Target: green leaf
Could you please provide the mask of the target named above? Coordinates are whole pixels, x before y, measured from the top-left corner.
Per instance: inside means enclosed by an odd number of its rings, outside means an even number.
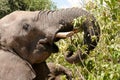
[[[103,0],[100,0],[100,4],[103,5]]]

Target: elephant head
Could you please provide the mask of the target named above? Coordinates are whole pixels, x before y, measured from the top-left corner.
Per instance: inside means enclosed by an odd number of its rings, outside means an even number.
[[[4,17],[0,20],[0,48],[9,50],[14,53],[18,55],[32,64],[35,63],[39,63],[46,60],[50,55],[51,53],[58,52],[58,47],[53,43],[62,38],[56,37],[56,34],[60,32],[64,32],[73,31],[73,25],[72,23],[75,18],[82,16],[86,16],[87,20],[82,24],[81,28],[84,32],[84,43],[88,45],[88,49],[87,50],[88,52],[93,49],[95,48],[99,39],[100,30],[98,25],[95,25],[95,19],[91,14],[86,11],[79,8],[70,8],[68,9],[64,9],[52,11],[16,11]],[[94,35],[98,37],[93,41],[91,40],[91,36],[93,36]],[[66,56],[66,58],[69,62],[69,58],[70,60],[72,56]],[[77,58],[80,55],[76,55]],[[71,63],[74,62],[74,58]],[[89,27],[90,25],[91,27],[91,28]],[[77,53],[80,54],[82,53]]]
[[[26,60],[32,64],[37,63],[43,62],[44,61],[49,57],[51,53],[57,52],[58,50],[57,46],[53,43],[51,43],[47,42],[49,41],[46,36],[47,35],[44,31],[43,27],[39,24],[37,24],[41,22],[35,20],[36,16],[39,12],[35,11],[37,12],[21,11],[16,11],[6,16],[0,20],[0,49],[5,50],[7,50],[13,53],[18,55],[22,58]]]

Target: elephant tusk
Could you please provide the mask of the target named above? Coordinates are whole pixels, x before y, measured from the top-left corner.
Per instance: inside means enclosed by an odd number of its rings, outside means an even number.
[[[72,37],[70,36],[74,35],[74,31],[69,31],[71,32],[58,32],[55,37],[58,38],[64,39],[68,37]]]
[[[77,29],[72,30],[74,31],[64,32],[58,32],[55,37],[58,38],[65,39],[65,38],[73,36],[74,34],[79,32],[79,30]]]

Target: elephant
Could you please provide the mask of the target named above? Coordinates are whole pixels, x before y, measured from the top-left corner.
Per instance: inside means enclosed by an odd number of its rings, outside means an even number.
[[[54,10],[48,10],[44,11],[40,10],[41,11],[15,11],[7,15],[1,19],[0,20],[0,63],[1,61],[0,70],[0,79],[5,80],[49,80],[51,77],[51,75],[58,76],[60,76],[54,72],[62,73],[56,69],[52,69],[50,66],[46,64],[46,60],[51,54],[52,53],[56,53],[59,51],[58,46],[54,43],[63,38],[55,36],[59,33],[60,33],[72,31],[74,30],[72,22],[75,18],[82,16],[86,16],[87,19],[86,19],[80,27],[84,33],[84,44],[88,44],[88,49],[86,50],[89,54],[89,51],[94,49],[96,46],[99,40],[100,34],[100,30],[99,25],[94,25],[97,23],[93,15],[86,11],[80,8],[66,8],[68,9]],[[76,56],[67,54],[65,57],[68,62],[72,63],[76,62],[75,60],[80,57],[79,56],[78,54],[83,54],[81,53],[83,52],[79,51]],[[57,67],[61,69],[61,72],[67,76],[68,80],[71,80],[71,74],[68,74],[67,69],[63,67],[59,66]],[[96,36],[97,38],[93,41],[91,40],[91,36]],[[52,79],[55,80],[55,77]],[[56,80],[58,79],[56,76]]]

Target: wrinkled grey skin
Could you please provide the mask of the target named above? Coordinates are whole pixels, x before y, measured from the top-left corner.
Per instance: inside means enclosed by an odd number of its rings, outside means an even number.
[[[66,75],[67,80],[72,80],[72,74],[70,70],[60,65],[56,65],[53,63],[48,63],[47,66],[48,64],[51,74],[50,72],[49,77],[50,75],[49,80],[60,80],[60,75]]]
[[[95,23],[96,22],[93,16],[87,12],[79,8],[73,8],[69,9],[65,9],[53,11],[36,11],[32,12],[28,11],[16,11],[4,17],[0,20],[0,55],[0,63],[1,61],[0,70],[0,79],[4,80],[31,80],[41,72],[41,70],[38,70],[39,72],[36,74],[35,74],[37,70],[35,70],[36,69],[34,65],[34,64],[39,65],[47,59],[51,54],[52,53],[58,52],[58,47],[53,43],[59,40],[58,37],[56,40],[55,35],[58,32],[65,32],[73,30],[73,24],[71,24],[73,20],[74,19],[78,17],[83,16],[89,17],[83,24],[81,27],[83,30],[85,34],[84,36],[85,40],[84,42],[88,45],[88,52],[93,49],[95,48],[99,39],[99,35],[100,31],[99,30],[99,26],[96,26]],[[73,57],[69,55],[70,56],[66,56],[66,60],[71,63],[75,62],[75,60]],[[90,36],[93,35],[97,36],[97,38],[96,40],[92,42]],[[45,77],[42,79],[34,79],[37,80],[43,80],[48,79],[46,75]],[[10,77],[8,77],[4,76],[5,74]],[[14,77],[12,74],[14,70]],[[89,26],[92,26],[92,28],[89,28]],[[75,58],[79,56],[77,54],[76,57]],[[81,54],[80,51],[78,54]],[[8,55],[10,55],[9,57],[8,59]],[[4,58],[1,57],[4,56]],[[43,64],[46,65],[46,63]],[[20,64],[21,66],[21,67],[19,66]],[[30,70],[33,69],[35,69],[34,70]],[[8,65],[11,64],[10,66]],[[45,74],[47,75],[48,73]],[[92,43],[92,47],[91,45]],[[31,66],[32,64],[32,68]],[[22,75],[22,79],[21,78]]]
[[[72,80],[72,74],[70,70],[61,65],[57,65],[53,63],[47,63],[47,64],[44,62],[37,64],[33,64],[32,66],[36,73],[36,78],[33,80],[61,80],[60,77],[60,75],[66,75],[66,79],[68,80]]]

